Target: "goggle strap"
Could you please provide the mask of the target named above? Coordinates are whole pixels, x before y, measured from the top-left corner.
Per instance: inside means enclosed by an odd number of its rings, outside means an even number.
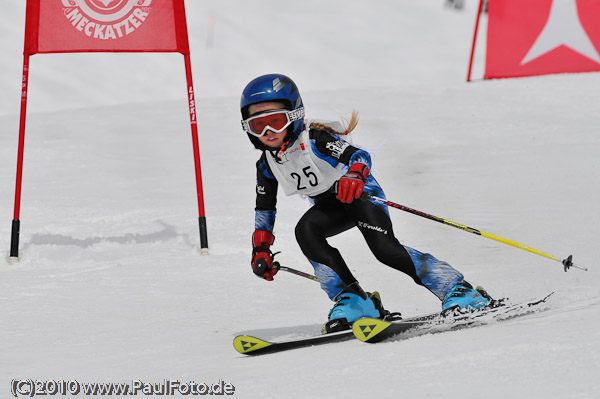
[[[284,112],[290,122],[293,122],[304,119],[305,113],[304,106],[300,108],[295,110],[285,110]],[[261,136],[256,136],[251,130],[249,125],[249,121],[255,118],[266,116],[266,111],[265,114],[257,115],[241,121],[242,127],[245,132],[255,135],[257,138]],[[274,114],[278,112],[273,112]]]
[[[295,121],[300,120],[304,118],[305,114],[304,108],[303,107],[296,110],[291,111],[287,111],[288,119],[289,117],[290,121]]]

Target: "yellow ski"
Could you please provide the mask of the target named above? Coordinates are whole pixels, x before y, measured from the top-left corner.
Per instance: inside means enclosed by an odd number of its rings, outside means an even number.
[[[268,342],[252,336],[241,335],[234,338],[233,344],[235,349],[239,352],[243,354],[248,354],[251,352],[263,349],[272,345],[272,344]]]
[[[370,338],[377,335],[389,327],[391,323],[376,319],[366,318],[364,319],[360,319],[354,322],[353,327],[353,332],[356,338],[364,342],[368,342]]]
[[[236,350],[240,353],[246,355],[259,355],[269,353],[273,353],[288,350],[325,344],[325,343],[340,342],[355,338],[354,337],[352,330],[344,330],[344,331],[295,339],[288,341],[283,341],[271,342],[251,336],[246,335],[242,335],[235,337],[233,343]]]

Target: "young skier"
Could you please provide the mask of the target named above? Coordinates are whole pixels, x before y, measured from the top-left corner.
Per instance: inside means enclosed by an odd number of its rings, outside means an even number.
[[[442,311],[455,308],[481,308],[490,302],[489,295],[474,289],[464,278],[462,274],[447,263],[403,245],[395,238],[387,207],[359,198],[363,192],[385,199],[383,191],[371,173],[371,161],[369,153],[352,145],[339,137],[350,132],[358,122],[354,113],[347,130],[338,123],[305,123],[302,99],[294,82],[286,76],[278,74],[268,74],[252,80],[243,91],[241,98],[242,127],[255,147],[263,152],[257,165],[255,230],[252,236],[252,269],[256,275],[271,282],[278,270],[273,264],[273,254],[270,249],[275,239],[273,232],[276,214],[277,191],[280,186],[287,195],[297,194],[308,196],[313,204],[297,223],[295,234],[299,246],[312,265],[323,289],[335,303],[329,313],[325,327],[328,332],[346,328],[357,319],[364,317],[384,318],[390,313],[384,310],[378,296],[366,293],[352,274],[338,250],[328,244],[327,238],[357,226],[378,261],[410,276],[418,284],[425,287],[442,301]]]

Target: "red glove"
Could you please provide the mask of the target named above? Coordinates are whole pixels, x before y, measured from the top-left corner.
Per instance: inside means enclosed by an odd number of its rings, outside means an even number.
[[[362,193],[369,174],[369,170],[368,166],[362,163],[356,163],[351,165],[346,174],[339,179],[336,198],[343,203],[350,203],[355,199],[359,198]]]
[[[272,281],[274,275],[278,272],[278,268],[273,268],[273,255],[269,248],[273,244],[275,237],[271,232],[264,230],[255,230],[252,237],[253,250],[251,263],[253,271],[256,275],[268,281]]]

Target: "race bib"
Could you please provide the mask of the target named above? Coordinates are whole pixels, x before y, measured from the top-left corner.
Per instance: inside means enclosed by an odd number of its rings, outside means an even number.
[[[315,196],[324,192],[330,188],[343,174],[344,164],[339,163],[334,167],[326,160],[321,158],[312,151],[308,131],[303,131],[293,145],[286,150],[279,161],[269,152],[265,153],[268,163],[280,186],[288,196],[296,194]]]

